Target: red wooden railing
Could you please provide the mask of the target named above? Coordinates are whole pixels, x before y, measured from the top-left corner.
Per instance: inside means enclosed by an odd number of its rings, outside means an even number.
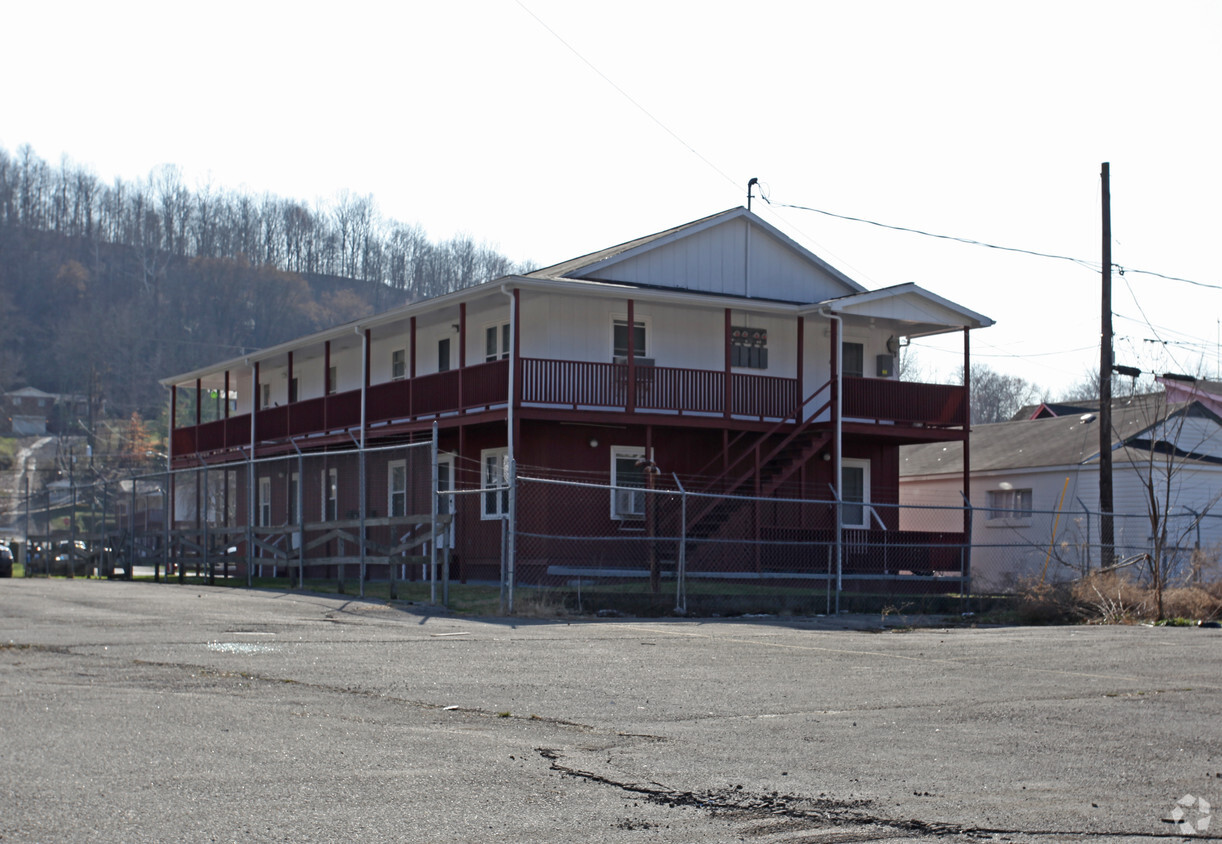
[[[637,411],[728,416],[793,423],[800,387],[796,379],[734,372],[730,374],[728,411],[725,371],[636,365],[631,369],[625,364],[522,358],[519,370],[519,389],[523,403],[581,409],[628,409],[630,393]],[[374,424],[492,408],[508,402],[509,361],[497,360],[454,370],[372,385],[367,390],[366,423]],[[941,427],[966,425],[967,399],[964,387],[898,382],[890,379],[843,378],[843,413],[845,417]],[[357,428],[361,423],[360,389],[259,410],[256,415],[257,437],[263,441]],[[250,414],[179,428],[173,432],[173,453],[180,455],[236,448],[250,443]]]
[[[845,377],[843,381],[842,397],[843,405],[842,416],[850,418],[863,418],[878,421],[884,420],[909,424],[918,423],[934,427],[954,427],[967,425],[968,406],[966,389],[962,386],[936,385],[880,379]]]

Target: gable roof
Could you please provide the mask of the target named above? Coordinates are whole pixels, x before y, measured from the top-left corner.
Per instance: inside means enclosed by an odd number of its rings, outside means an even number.
[[[876,290],[853,294],[822,302],[817,306],[839,314],[895,321],[905,325],[904,336],[917,337],[943,333],[960,328],[982,328],[995,324],[992,319],[952,302],[913,283],[906,283]]]
[[[525,274],[525,278],[556,280],[584,280],[654,287],[671,287],[694,292],[744,296],[805,304],[866,292],[865,288],[749,210],[737,207]]]
[[[1099,418],[1097,412],[1089,411],[1077,415],[1055,416],[973,426],[970,435],[971,472],[981,472],[1032,469],[1047,467],[1097,464],[1099,457]],[[1163,394],[1150,394],[1115,401],[1112,408],[1112,451],[1116,460],[1128,462],[1138,455],[1149,456],[1150,435],[1160,421],[1185,415],[1207,419],[1222,428],[1222,419],[1197,402],[1166,403]],[[957,445],[932,443],[901,447],[900,472],[901,477],[949,474],[962,474],[962,449]],[[1203,458],[1200,462],[1216,463],[1217,459]],[[1196,459],[1185,454],[1185,459]]]

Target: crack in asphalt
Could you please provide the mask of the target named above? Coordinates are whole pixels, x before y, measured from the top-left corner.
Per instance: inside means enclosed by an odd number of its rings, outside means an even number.
[[[770,834],[788,828],[798,832],[792,821],[810,830],[851,826],[883,828],[876,833],[856,830],[850,840],[857,841],[892,837],[898,834],[943,838],[954,836],[982,839],[998,836],[1024,836],[1034,839],[1110,839],[1119,837],[1148,840],[1184,840],[1183,834],[1168,832],[1098,831],[1084,830],[1037,830],[972,826],[941,822],[881,817],[866,811],[874,805],[870,799],[840,800],[824,797],[817,798],[774,792],[763,794],[746,791],[740,784],[732,789],[684,791],[651,781],[643,783],[621,781],[564,764],[562,751],[550,748],[535,748],[540,756],[549,762],[551,770],[563,775],[612,787],[654,803],[674,808],[696,808],[744,822],[767,819],[773,823],[753,829],[753,835]],[[1199,840],[1222,840],[1219,835],[1202,835]],[[834,840],[820,835],[818,842]]]

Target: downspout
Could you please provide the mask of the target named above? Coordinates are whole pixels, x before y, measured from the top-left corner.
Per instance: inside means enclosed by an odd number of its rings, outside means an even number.
[[[842,317],[827,308],[819,309],[819,314],[832,321],[831,377],[833,381],[832,399],[833,403],[833,485],[837,502],[835,525],[836,571],[836,613],[840,613],[840,595],[842,587],[843,550],[842,530],[842,468],[842,377],[842,356],[839,347],[841,341]],[[805,416],[805,407],[801,413]]]

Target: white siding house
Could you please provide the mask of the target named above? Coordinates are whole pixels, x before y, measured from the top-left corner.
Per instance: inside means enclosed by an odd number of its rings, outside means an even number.
[[[1006,590],[1029,580],[1065,580],[1100,566],[1098,413],[1080,406],[1066,415],[974,426],[970,441],[970,486],[973,587],[982,590]],[[1176,579],[1190,576],[1194,548],[1215,560],[1222,546],[1222,420],[1196,402],[1166,405],[1161,394],[1117,400],[1113,408],[1113,503],[1116,556],[1123,558],[1152,550],[1149,489],[1158,495],[1160,511],[1168,513],[1168,543],[1176,548],[1165,557]],[[960,443],[910,445],[901,449],[900,476],[901,528],[937,531],[958,523],[963,500],[963,451]]]

